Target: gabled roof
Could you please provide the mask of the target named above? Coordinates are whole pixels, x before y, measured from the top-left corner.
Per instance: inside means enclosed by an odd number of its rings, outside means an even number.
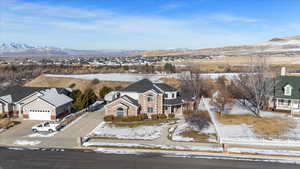
[[[155,86],[150,80],[146,79],[142,79],[142,80],[136,82],[121,90],[119,91],[128,92],[132,92],[143,93],[149,90],[153,90],[158,93],[162,93],[162,91]]]
[[[66,94],[59,93],[57,89],[53,88],[49,89],[47,89],[40,92],[42,95],[38,97],[53,105],[56,107],[58,107],[65,104],[69,103],[73,101],[73,99],[65,95]]]
[[[178,90],[164,83],[155,83],[155,85],[165,92],[173,92]]]
[[[136,106],[140,106],[139,105],[138,101],[126,95],[124,95],[120,98],[123,98]]]
[[[15,102],[19,101],[24,98],[36,92],[38,92],[44,90],[49,89],[51,88],[43,87],[26,87],[18,86],[14,86],[12,87],[6,88],[6,89],[0,92],[0,97],[6,96],[10,96],[11,102]],[[65,94],[69,92],[64,89],[65,88],[55,88],[58,92],[59,93],[63,93]]]
[[[134,99],[126,95],[124,95],[122,96],[117,98],[113,100],[109,103],[104,106],[106,106],[120,99],[122,99],[135,106],[138,107],[140,106],[137,100]]]
[[[279,76],[277,79],[278,82],[277,83],[275,90],[275,97],[279,98],[296,99],[300,99],[300,76]],[[292,86],[293,89],[292,90],[291,96],[288,96],[284,95],[284,88],[287,84],[288,85]]]

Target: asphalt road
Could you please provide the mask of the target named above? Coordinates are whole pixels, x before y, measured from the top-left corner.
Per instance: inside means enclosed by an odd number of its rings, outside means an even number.
[[[273,163],[244,161],[224,160],[193,158],[163,157],[159,154],[128,155],[105,154],[92,152],[87,152],[71,150],[59,151],[51,150],[42,151],[22,150],[23,151],[0,148],[0,169],[261,169],[259,168],[268,169],[299,169],[300,165],[287,164]]]

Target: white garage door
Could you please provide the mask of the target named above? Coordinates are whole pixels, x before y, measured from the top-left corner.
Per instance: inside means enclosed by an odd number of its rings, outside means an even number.
[[[51,112],[43,112],[29,111],[29,119],[32,120],[51,120]]]

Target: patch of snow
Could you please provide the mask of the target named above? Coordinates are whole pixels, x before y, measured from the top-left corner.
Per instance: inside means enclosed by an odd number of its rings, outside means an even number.
[[[274,150],[258,149],[241,148],[229,148],[228,151],[234,153],[245,153],[256,154],[273,155],[279,155],[296,156],[300,156],[300,151],[284,150]]]
[[[41,143],[42,142],[37,140],[35,141],[22,140],[18,140],[14,142],[14,144],[19,145],[27,145],[32,146],[37,145]]]
[[[128,150],[123,149],[125,150],[119,149],[113,149],[103,148],[99,148],[94,151],[97,152],[98,152],[110,154],[132,154],[139,155],[144,153],[140,150],[139,151],[135,150],[130,150],[126,149]]]
[[[146,144],[128,143],[119,143],[101,142],[86,142],[82,144],[84,145],[83,146],[89,147],[90,146],[116,147],[121,147],[140,148],[156,149],[171,150],[183,150],[202,151],[207,151],[222,152],[223,150],[223,148],[219,146],[214,145],[206,146],[192,146],[186,145],[182,146],[172,145],[166,145],[150,144]]]
[[[33,138],[36,137],[45,138],[54,136],[57,132],[52,132],[54,133],[34,133],[24,137],[29,137]]]
[[[134,139],[149,140],[153,140],[159,138],[160,138],[162,129],[167,126],[165,125],[143,126],[136,127],[132,128],[126,127],[116,127],[112,124],[104,122],[101,122],[88,136],[106,137],[110,138],[127,139]]]

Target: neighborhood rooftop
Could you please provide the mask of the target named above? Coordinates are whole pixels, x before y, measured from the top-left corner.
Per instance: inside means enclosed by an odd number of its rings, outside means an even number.
[[[127,92],[135,92],[142,93],[149,90],[153,90],[159,93],[162,93],[162,91],[166,92],[169,91],[177,91],[176,89],[166,84],[162,83],[154,83],[152,82],[148,79],[142,79],[142,80],[135,82],[137,83],[132,84],[125,88],[120,91]]]
[[[6,88],[6,89],[0,92],[0,97],[2,98],[4,96],[10,96],[8,95],[12,96],[6,99],[12,99],[9,101],[14,102],[16,102],[36,92],[48,89],[50,89],[51,88],[43,87],[26,87],[18,86],[14,86],[12,87]],[[63,88],[55,88],[58,92],[59,93],[64,93],[67,91]]]

